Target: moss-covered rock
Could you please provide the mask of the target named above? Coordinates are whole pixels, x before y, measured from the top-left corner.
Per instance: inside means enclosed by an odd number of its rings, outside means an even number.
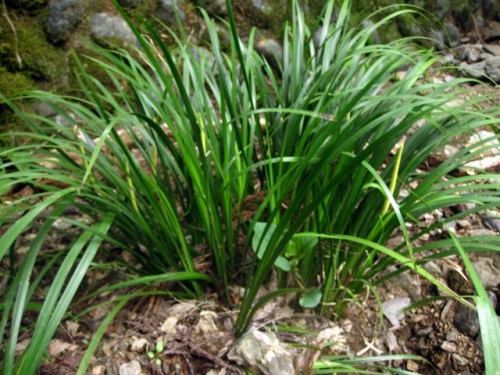
[[[56,48],[49,44],[46,39],[41,26],[39,23],[35,23],[28,17],[19,16],[15,18],[14,26],[15,32],[9,28],[3,27],[0,34],[0,65],[11,71],[20,71],[26,76],[33,79],[53,82],[57,87],[59,81],[64,81],[64,74],[67,74],[66,53],[61,49]]]

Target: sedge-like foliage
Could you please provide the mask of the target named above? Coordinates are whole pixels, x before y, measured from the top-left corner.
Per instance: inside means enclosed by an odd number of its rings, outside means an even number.
[[[333,304],[335,313],[340,313],[352,295],[362,290],[368,281],[395,262],[416,270],[417,256],[422,250],[437,249],[443,254],[443,246],[454,247],[448,242],[413,249],[412,242],[440,225],[478,211],[498,206],[499,198],[497,176],[479,172],[476,176],[452,177],[452,173],[474,158],[494,147],[492,143],[498,136],[467,148],[432,170],[423,172],[419,168],[432,152],[457,139],[462,139],[479,127],[498,124],[498,107],[491,110],[479,109],[480,98],[465,100],[459,105],[453,103],[460,91],[459,85],[468,82],[460,79],[444,84],[426,82],[425,77],[436,60],[431,51],[418,50],[409,40],[399,40],[384,46],[368,44],[376,27],[409,10],[397,11],[371,27],[360,30],[349,25],[349,3],[344,1],[334,24],[324,26],[314,33],[308,30],[298,9],[294,13],[294,22],[284,30],[282,80],[274,88],[275,107],[280,109],[279,116],[267,118],[270,150],[280,157],[268,173],[269,200],[271,212],[267,220],[273,236],[266,240],[267,250],[249,275],[250,279],[237,324],[239,334],[246,329],[256,308],[276,293],[264,297],[252,308],[254,299],[278,257],[283,254],[297,233],[308,231],[316,233],[350,236],[383,245],[398,227],[406,239],[396,250],[401,252],[401,257],[385,252],[386,257],[380,257],[382,247],[376,249],[365,242],[346,240],[324,243],[313,251],[302,255],[297,267],[302,287],[315,287],[319,276],[323,294],[322,312],[326,313]],[[425,228],[410,235],[404,224],[445,207],[473,202],[474,207],[443,220],[431,228]],[[498,241],[491,238],[477,238],[473,246],[466,246],[469,251],[491,248],[499,250]],[[329,1],[324,19],[332,19],[333,3]],[[402,80],[393,80],[399,70],[406,72]],[[433,282],[438,281],[417,270]],[[409,194],[400,194],[403,189]]]
[[[322,291],[322,313],[340,312],[350,295],[355,294],[390,264],[401,264],[401,269],[410,268],[437,283],[419,264],[419,252],[449,254],[451,241],[414,249],[411,243],[433,228],[409,235],[404,224],[436,209],[471,202],[476,206],[444,220],[438,225],[499,204],[497,176],[479,172],[476,176],[454,177],[450,174],[492,146],[483,141],[427,172],[418,169],[430,154],[451,141],[497,121],[498,109],[479,109],[479,97],[451,106],[464,79],[440,84],[425,81],[428,70],[436,61],[431,52],[418,49],[407,39],[384,45],[370,45],[373,30],[410,10],[399,10],[370,27],[360,30],[349,23],[349,2],[341,3],[335,23],[325,22],[310,31],[296,2],[292,22],[284,27],[282,54],[271,63],[254,51],[255,29],[243,43],[237,33],[231,5],[228,0],[230,43],[223,53],[215,23],[204,12],[209,48],[193,46],[181,28],[175,48],[166,47],[158,31],[144,22],[149,38],[144,37],[122,11],[141,45],[137,50],[101,50],[96,63],[108,74],[110,86],[90,76],[79,62],[80,96],[63,97],[43,92],[24,93],[23,98],[45,101],[64,119],[64,123],[25,113],[9,102],[34,132],[18,134],[30,142],[1,152],[6,167],[0,174],[3,190],[17,182],[34,186],[37,202],[31,196],[6,205],[3,224],[14,224],[0,239],[0,258],[15,254],[12,244],[44,209],[55,206],[39,230],[38,237],[20,268],[14,270],[0,325],[0,341],[9,326],[3,372],[14,373],[14,350],[25,309],[39,280],[29,288],[30,272],[35,266],[39,249],[54,220],[71,204],[96,222],[91,226],[65,219],[84,230],[82,236],[61,257],[63,263],[37,323],[40,327],[18,365],[18,373],[32,374],[87,268],[103,239],[134,256],[134,264],[120,264],[133,274],[160,275],[157,281],[177,281],[183,293],[200,297],[204,289],[199,280],[215,282],[224,299],[231,283],[245,282],[245,292],[235,330],[239,336],[249,327],[254,311],[271,298],[290,291],[318,289]],[[281,288],[256,301],[257,293],[268,279],[278,257],[284,256],[294,240],[292,285],[287,285],[286,271],[280,271]],[[266,245],[256,258],[250,250],[255,225],[265,221]],[[499,250],[498,240],[479,238],[461,243],[465,250]],[[393,251],[382,246],[398,227],[407,240]],[[300,247],[300,237],[320,237],[319,245]],[[211,267],[212,279],[197,272],[200,264],[208,263]],[[65,283],[79,257],[83,259],[78,274]],[[334,2],[329,1],[323,19],[333,20]],[[145,276],[133,285],[152,283],[151,276]],[[396,79],[397,71],[407,71],[403,79]]]

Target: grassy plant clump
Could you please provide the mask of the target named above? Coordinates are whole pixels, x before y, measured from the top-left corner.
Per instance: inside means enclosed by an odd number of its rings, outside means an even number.
[[[145,23],[150,37],[145,37],[130,23],[141,45],[134,56],[124,50],[99,50],[100,59],[94,59],[115,87],[106,87],[78,64],[82,96],[64,97],[44,92],[26,92],[22,97],[44,101],[58,113],[67,125],[20,111],[11,100],[11,106],[33,131],[17,135],[32,139],[28,144],[1,151],[0,185],[32,185],[35,195],[10,201],[3,207],[2,226],[8,227],[0,239],[0,256],[10,267],[9,289],[3,300],[0,327],[0,345],[4,354],[3,373],[33,374],[42,355],[94,258],[104,242],[132,254],[133,263],[117,259],[128,280],[115,288],[176,280],[180,296],[201,297],[207,285],[219,288],[221,300],[228,301],[228,288],[234,284],[246,286],[236,325],[236,335],[240,335],[250,326],[254,312],[274,296],[291,291],[301,291],[302,304],[332,317],[340,313],[348,301],[391,264],[419,272],[451,296],[456,296],[419,265],[428,257],[453,254],[453,240],[445,239],[424,247],[412,246],[416,240],[445,223],[499,205],[498,176],[479,171],[473,176],[456,174],[457,170],[492,147],[486,140],[466,148],[430,171],[421,168],[428,156],[456,138],[498,122],[499,108],[481,109],[478,96],[453,105],[463,80],[432,84],[424,79],[437,58],[404,39],[385,45],[370,45],[373,30],[410,10],[398,10],[372,26],[361,29],[349,25],[349,2],[342,2],[335,23],[319,24],[317,30],[309,30],[296,3],[292,20],[284,29],[282,57],[273,65],[254,51],[255,29],[244,43],[238,36],[229,0],[231,43],[227,53],[221,52],[216,24],[203,13],[210,37],[208,49],[192,46],[181,28],[175,49],[165,46],[158,31]],[[39,318],[30,344],[18,360],[14,354],[23,318],[39,282],[48,274],[46,268],[32,280],[43,242],[57,218],[81,229],[81,235],[52,263],[60,266],[43,304],[38,306]],[[467,209],[444,219],[434,226],[408,233],[405,224],[444,207],[469,204]],[[480,237],[460,240],[463,251],[500,250],[498,238]],[[37,220],[37,237],[23,259],[17,259],[15,241]],[[258,292],[276,269],[280,288],[256,300]],[[92,219],[92,225],[70,219],[63,215],[70,205]],[[396,229],[406,238],[395,250],[383,246]],[[335,4],[329,1],[323,19],[331,20]],[[400,70],[407,72],[401,80],[394,79]],[[50,215],[39,216],[49,208]]]

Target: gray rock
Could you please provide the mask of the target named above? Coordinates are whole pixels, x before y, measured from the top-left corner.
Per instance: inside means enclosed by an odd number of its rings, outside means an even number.
[[[428,34],[428,38],[431,40],[433,45],[435,49],[439,51],[443,50],[445,46],[444,39],[444,35],[442,31],[430,30]]]
[[[390,321],[393,326],[398,327],[401,325],[399,321],[405,317],[404,309],[411,305],[411,300],[407,297],[398,297],[382,303],[382,310],[385,317]]]
[[[496,217],[488,216],[489,215],[484,215],[482,216],[481,217],[481,221],[484,226],[488,229],[495,230],[500,232],[500,218]]]
[[[262,15],[262,16],[267,17],[269,17],[273,15],[273,8],[269,1],[267,0],[252,0],[252,5],[254,9],[263,14]]]
[[[443,64],[448,64],[457,65],[461,62],[455,57],[455,55],[451,53],[445,53],[442,58],[441,61]]]
[[[56,110],[45,102],[39,102],[36,107],[35,110],[36,114],[40,116],[48,118],[56,116],[57,114]]]
[[[273,375],[277,374],[286,375],[291,375],[295,374],[293,362],[293,349],[287,345],[280,342],[274,333],[270,332],[261,332],[257,330],[251,330],[238,339],[233,347],[227,355],[229,359],[236,361],[239,365],[244,366],[257,373],[268,375]]]
[[[478,62],[483,49],[482,45],[466,45],[465,48],[464,52],[465,56],[464,60],[466,60],[470,63]]]
[[[456,328],[462,333],[474,338],[476,337],[480,329],[478,316],[476,311],[461,303],[460,302],[457,306],[453,322]]]
[[[500,24],[496,23],[490,28],[485,30],[484,31],[483,39],[486,41],[491,41],[500,39]]]
[[[478,228],[476,229],[471,229],[468,234],[470,235],[468,236],[495,236],[496,234],[493,230],[482,228]]]
[[[138,41],[127,22],[119,17],[110,15],[106,13],[98,13],[92,17],[90,26],[91,28],[91,36],[97,41],[102,41],[102,40],[114,42],[118,41],[127,42],[134,44],[139,45]]]
[[[44,26],[45,32],[49,40],[53,43],[60,43],[66,41],[82,19],[84,7],[82,1],[76,0],[53,0],[48,7],[48,14],[45,20]]]
[[[480,61],[487,60],[491,58],[495,57],[495,56],[489,53],[486,53],[484,52],[480,54],[479,59]]]
[[[158,18],[162,21],[166,23],[166,24],[177,25],[177,16],[180,21],[184,21],[186,16],[182,8],[177,0],[159,0]]]
[[[460,32],[458,28],[452,23],[448,22],[444,24],[444,25],[446,33],[446,44],[449,46],[453,47],[457,46],[460,42]]]
[[[371,36],[372,40],[371,40],[373,44],[380,44],[380,38],[376,30],[374,30],[373,32],[372,30]],[[363,28],[369,28],[373,26],[374,25],[373,21],[369,20],[364,20],[361,25],[362,25]]]
[[[458,341],[458,337],[459,338],[456,332],[454,331],[451,331],[447,332],[445,337],[448,342],[454,342]]]
[[[472,263],[478,275],[481,280],[483,285],[486,290],[491,290],[497,288],[500,283],[500,270],[493,265],[493,259],[489,258],[483,258],[483,257]]]
[[[486,59],[485,68],[486,73],[495,83],[500,83],[500,56],[496,56],[492,58],[487,60]]]
[[[485,60],[480,62],[471,64],[468,64],[464,62],[460,63],[459,68],[459,70],[463,76],[479,79],[485,78],[484,77],[486,76],[486,72],[485,68],[486,64]]]
[[[264,56],[268,61],[273,66],[282,61],[283,57],[283,53],[281,45],[276,40],[272,39],[259,39],[255,44],[255,50],[260,54]]]
[[[457,306],[454,318],[454,324],[457,329],[462,333],[474,338],[477,336],[480,330],[480,326],[477,311],[470,308],[465,305],[460,303]],[[495,294],[491,292],[488,292],[489,298],[494,310],[497,306],[497,298]]]
[[[395,276],[393,280],[399,287],[406,292],[413,302],[418,301],[422,299],[422,292],[420,284],[409,272],[404,272]]]
[[[458,57],[462,61],[466,61],[472,63],[480,61],[481,59],[480,57],[483,52],[483,46],[479,44],[464,44],[466,45],[461,45],[455,48],[454,51]]]
[[[500,45],[496,45],[488,44],[483,47],[485,51],[495,56],[500,56]]]
[[[433,274],[433,276],[440,277],[440,278],[444,277],[443,271],[436,262],[432,261],[427,261],[423,266],[426,270]]]
[[[119,375],[140,375],[142,374],[142,370],[139,362],[135,360],[132,361],[121,365],[120,364],[119,371]]]

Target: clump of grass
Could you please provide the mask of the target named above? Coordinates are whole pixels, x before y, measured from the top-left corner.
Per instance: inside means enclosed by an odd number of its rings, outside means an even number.
[[[150,285],[152,281],[177,281],[182,294],[201,298],[207,281],[219,287],[221,298],[227,300],[229,285],[245,284],[245,293],[236,324],[237,336],[248,328],[256,310],[274,296],[291,291],[312,292],[303,304],[319,304],[320,314],[339,314],[351,296],[358,293],[391,263],[415,270],[452,296],[457,297],[421,267],[423,249],[435,256],[448,255],[454,246],[450,239],[417,248],[411,244],[433,228],[424,228],[410,235],[404,226],[424,214],[453,205],[474,203],[473,207],[439,222],[436,226],[499,204],[497,176],[480,171],[474,176],[454,177],[453,172],[492,146],[484,141],[467,148],[430,171],[418,169],[429,155],[456,137],[497,122],[498,108],[479,109],[480,98],[473,98],[457,106],[449,106],[463,80],[437,84],[422,79],[436,61],[431,51],[422,51],[405,38],[386,45],[370,45],[372,31],[411,10],[399,10],[364,30],[349,26],[349,2],[342,3],[335,23],[326,23],[317,30],[309,30],[296,3],[292,22],[284,27],[283,56],[276,67],[254,51],[255,29],[244,43],[237,34],[230,0],[228,4],[231,42],[228,52],[222,54],[215,23],[202,11],[210,38],[209,54],[192,45],[181,29],[174,49],[167,48],[156,29],[145,23],[150,38],[143,37],[130,23],[141,45],[134,55],[124,50],[99,50],[102,59],[92,59],[108,76],[114,87],[107,87],[80,68],[79,76],[82,93],[79,97],[63,97],[43,92],[26,92],[22,98],[45,101],[66,120],[68,126],[20,111],[12,102],[8,103],[34,132],[18,134],[31,139],[31,143],[0,152],[6,161],[0,180],[6,187],[21,182],[35,186],[37,202],[28,197],[11,202],[1,224],[12,224],[0,239],[0,258],[15,257],[14,243],[46,207],[51,209],[20,267],[11,270],[10,288],[4,299],[0,343],[4,349],[4,372],[34,373],[49,341],[103,240],[132,254],[135,264],[122,264],[132,279],[118,286]],[[16,363],[13,353],[24,313],[42,274],[32,286],[30,281],[44,237],[58,217],[84,230],[82,235],[60,256],[63,260],[40,312],[32,342]],[[499,250],[498,239],[483,237],[460,241],[464,251]],[[276,265],[281,287],[256,301],[257,293]],[[61,214],[71,204],[93,219],[94,225],[69,220]],[[382,246],[398,227],[406,238],[394,251]],[[197,257],[209,257],[211,277],[198,270]],[[329,1],[323,19],[331,20],[335,4]],[[407,71],[402,80],[394,80],[397,70]],[[12,223],[13,213],[24,213]],[[2,339],[9,327],[6,346]]]

